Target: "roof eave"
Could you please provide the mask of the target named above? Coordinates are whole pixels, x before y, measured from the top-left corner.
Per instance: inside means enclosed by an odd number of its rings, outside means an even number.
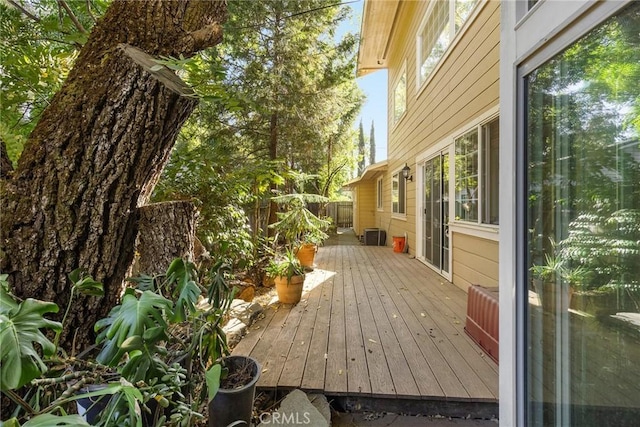
[[[388,44],[394,25],[400,0],[365,0],[362,17],[360,35],[360,40],[358,53],[357,76],[359,77],[378,70],[387,68],[388,64],[387,53]]]
[[[387,170],[388,162],[389,161],[385,160],[368,166],[364,171],[362,175],[344,184],[343,187],[350,188],[364,181],[369,181],[377,177]]]

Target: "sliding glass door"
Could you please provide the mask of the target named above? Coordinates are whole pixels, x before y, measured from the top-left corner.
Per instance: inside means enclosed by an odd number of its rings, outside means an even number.
[[[640,422],[640,3],[634,2],[618,14],[602,23],[554,57],[524,76],[524,189],[524,246],[527,292],[522,294],[525,320],[526,421],[531,426],[637,426]]]
[[[438,155],[426,161],[424,165],[424,198],[423,221],[423,252],[425,260],[436,270],[445,275],[449,272],[449,233],[448,229],[449,215],[449,181],[448,177],[449,169],[449,153],[439,153]]]

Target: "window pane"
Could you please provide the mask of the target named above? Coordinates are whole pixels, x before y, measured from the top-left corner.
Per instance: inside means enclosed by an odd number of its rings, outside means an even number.
[[[393,103],[394,107],[393,114],[393,122],[395,123],[401,118],[404,113],[406,109],[406,70],[402,75],[396,86],[394,90],[394,96]]]
[[[421,29],[419,33],[419,40],[420,46],[418,62],[420,66],[420,81],[424,81],[436,67],[451,43],[453,37],[462,27],[469,17],[478,0],[450,0],[448,1],[440,0],[435,2],[428,18],[425,24]]]
[[[422,48],[421,79],[424,80],[433,70],[449,45],[449,1],[437,1],[423,30],[421,36]]]
[[[483,136],[483,167],[482,192],[483,214],[482,223],[498,225],[499,206],[499,120],[497,119],[482,127]]]
[[[478,133],[476,129],[455,141],[456,164],[455,168],[456,196],[455,212],[457,220],[478,222]]]
[[[406,205],[406,181],[404,178],[400,178],[399,181],[399,187],[398,194],[399,192],[398,201],[398,213],[406,213],[406,209],[405,211]]]
[[[398,174],[394,174],[392,178],[392,212],[394,213],[398,213],[399,211],[399,183]]]
[[[640,3],[634,2],[621,14],[600,25],[565,51],[531,73],[526,80],[527,207],[528,283],[527,326],[528,426],[636,426],[640,417],[640,159]]]
[[[455,0],[455,28],[456,34],[464,24],[474,7],[478,0]]]

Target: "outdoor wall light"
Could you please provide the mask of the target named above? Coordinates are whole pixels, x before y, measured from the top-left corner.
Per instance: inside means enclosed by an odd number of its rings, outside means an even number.
[[[401,170],[403,178],[408,181],[413,181],[413,177],[411,174],[411,170],[409,166],[405,163],[405,166]]]

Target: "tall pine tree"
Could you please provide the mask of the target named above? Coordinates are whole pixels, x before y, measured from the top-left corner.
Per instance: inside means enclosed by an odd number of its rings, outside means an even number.
[[[376,151],[375,138],[374,127],[374,123],[372,120],[370,132],[369,149],[369,163],[371,164],[375,164],[376,162]]]
[[[357,175],[360,176],[363,174],[365,168],[366,160],[366,150],[363,126],[362,120],[361,119],[359,126],[358,152],[358,164]]]

